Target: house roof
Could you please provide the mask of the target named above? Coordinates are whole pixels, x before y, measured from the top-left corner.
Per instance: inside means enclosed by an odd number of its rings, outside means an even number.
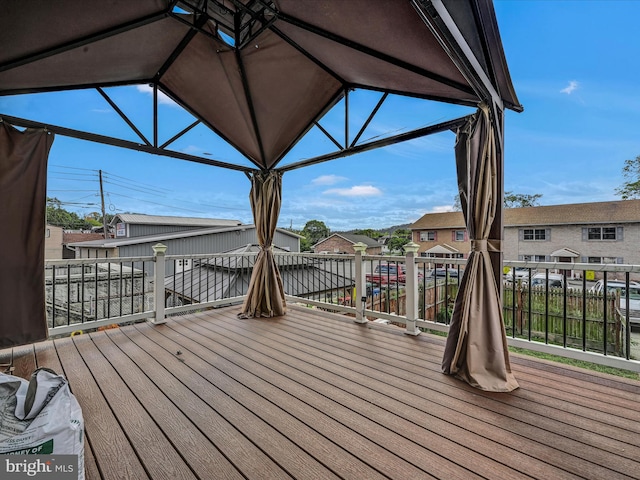
[[[576,225],[599,224],[628,223],[640,223],[640,200],[623,200],[617,201],[570,204],[504,209],[504,227],[556,225]],[[465,228],[464,218],[462,212],[453,212],[426,214],[409,227],[412,230]]]
[[[67,246],[78,247],[111,248],[129,245],[133,245],[154,242],[159,242],[167,240],[192,237],[234,231],[240,231],[250,229],[255,229],[255,225],[240,225],[242,226],[210,228],[198,229],[175,232],[127,238],[115,238],[73,243]],[[276,229],[281,233],[294,237],[301,238],[301,236],[289,231],[285,229]]]
[[[583,224],[640,223],[640,200],[623,200],[615,201],[571,204],[505,209],[504,222],[505,226],[519,226]]]
[[[210,299],[244,295],[247,291],[254,262],[253,257],[220,257],[209,261],[196,264],[192,269],[167,276],[164,282],[166,289],[179,295],[197,302],[204,302]],[[328,291],[342,291],[347,296],[354,283],[353,279],[322,267],[317,259],[295,255],[287,257],[276,257],[284,289],[286,294],[302,297]],[[249,245],[226,253],[248,253],[257,251],[257,246]]]
[[[151,85],[171,97],[206,126],[233,145],[253,164],[251,168],[270,169],[313,127],[316,121],[355,87],[476,107],[489,94],[516,111],[521,109],[510,78],[491,0],[444,0],[436,2],[373,0],[330,0],[302,2],[295,0],[112,0],[108,2],[22,0],[18,2],[4,2],[0,24],[0,95],[127,85]]]
[[[426,250],[425,249],[425,253],[441,254],[450,254],[459,253],[459,250],[447,244],[443,244],[439,245],[436,245]]]
[[[328,237],[317,242],[316,245],[319,245],[332,237],[337,236],[342,238],[353,244],[361,242],[367,245],[367,247],[380,247],[380,243],[373,239],[367,236],[347,233],[334,233]]]
[[[164,225],[187,226],[212,227],[218,226],[223,227],[243,225],[241,221],[232,219],[218,219],[190,217],[168,216],[160,216],[141,214],[136,214],[120,213],[115,215],[110,223],[112,226],[121,223],[147,225]]]
[[[454,212],[430,213],[424,215],[414,223],[408,227],[412,230],[437,229],[462,228],[466,228],[464,217],[462,211],[456,211]]]
[[[577,251],[567,247],[563,248],[555,251],[550,254],[551,257],[567,257],[576,258],[580,257],[580,253]]]

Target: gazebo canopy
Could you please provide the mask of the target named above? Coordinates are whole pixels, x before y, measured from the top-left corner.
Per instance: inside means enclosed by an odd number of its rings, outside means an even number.
[[[243,154],[259,169],[272,169],[315,123],[352,89],[361,88],[471,106],[489,98],[503,103],[502,107],[521,110],[509,77],[491,0],[346,0],[183,0],[116,0],[107,2],[23,0],[19,2],[2,2],[0,23],[0,95],[139,84],[149,84],[171,97]],[[158,147],[157,139],[142,142],[147,152]],[[203,158],[203,163],[231,166]]]
[[[458,292],[442,370],[485,390],[508,391],[518,387],[510,369],[500,300],[502,252],[503,136],[504,108],[522,111],[510,80],[491,0],[122,0],[98,1],[76,0],[1,2],[0,8],[0,96],[95,87],[140,137],[139,143],[6,116],[0,111],[0,204],[8,206],[0,212],[0,222],[10,234],[2,240],[0,263],[9,266],[0,275],[0,304],[5,322],[0,322],[7,344],[21,344],[46,337],[43,290],[43,239],[34,234],[44,223],[46,160],[55,133],[242,171],[251,178],[250,198],[260,248],[242,310],[244,317],[284,315],[285,307],[284,288],[271,247],[280,209],[283,173],[296,168],[451,129],[457,130],[455,152],[461,202],[472,249]],[[368,142],[359,139],[389,93],[479,108],[475,114]],[[252,164],[228,163],[166,149],[173,142],[200,122],[236,148]],[[147,139],[102,88],[138,84],[152,85],[154,94],[153,139]],[[195,122],[161,145],[158,140],[158,92],[165,93],[197,118]],[[279,166],[281,159],[316,124],[338,148],[335,152]],[[380,100],[355,136],[349,133],[348,93],[356,88],[383,92]],[[319,119],[343,98],[345,107],[345,135],[341,143],[319,126]],[[12,125],[41,128],[19,132]]]

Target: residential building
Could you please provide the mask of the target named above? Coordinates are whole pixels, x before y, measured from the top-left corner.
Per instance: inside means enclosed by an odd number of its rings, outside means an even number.
[[[467,258],[470,250],[470,245],[463,213],[459,212],[450,212],[427,214],[422,217],[416,222],[408,227],[412,232],[412,240],[420,246],[419,251],[420,255],[425,257],[442,258]]]
[[[357,243],[364,243],[367,247],[365,253],[369,255],[381,255],[383,246],[369,236],[344,233],[334,233],[328,237],[317,242],[313,247],[315,253],[344,254],[355,254],[353,246]]]
[[[73,243],[101,239],[103,238],[103,234],[87,232],[74,231],[64,230],[61,226],[46,225],[45,230],[45,259],[71,259],[75,258],[75,251],[66,245]]]
[[[161,243],[167,246],[167,255],[193,255],[224,252],[244,245],[257,243],[256,229],[254,225],[241,225],[237,226],[191,229],[181,231],[125,238],[102,239],[93,241],[70,244],[76,251],[76,258],[101,258],[149,256],[153,254],[152,248],[156,243]],[[300,236],[287,230],[281,229],[276,229],[273,244],[287,251],[296,252],[300,250]],[[185,258],[180,265],[175,265],[178,270],[190,268],[191,264],[189,260]],[[173,273],[173,266],[168,263],[167,274]]]
[[[503,244],[504,258],[510,260],[605,264],[609,263],[640,264],[640,200],[615,201],[504,209],[504,240]],[[413,240],[420,245],[419,251],[425,256],[444,258],[468,258],[470,245],[462,212],[445,212],[425,215],[409,227],[413,233]]]
[[[63,229],[64,228],[47,224],[45,227],[45,248],[44,259],[59,259],[63,258]]]

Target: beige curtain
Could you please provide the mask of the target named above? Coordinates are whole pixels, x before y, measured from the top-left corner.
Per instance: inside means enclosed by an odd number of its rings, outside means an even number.
[[[254,173],[251,178],[252,185],[250,195],[250,201],[253,213],[260,250],[256,258],[246,297],[240,315],[241,318],[282,316],[286,313],[286,308],[283,285],[279,271],[276,264],[272,249],[273,239],[277,224],[281,203],[282,173],[273,171],[260,171]]]
[[[44,252],[46,197],[47,158],[54,138],[53,133],[32,129],[21,132],[0,119],[0,223],[2,230],[0,237],[0,348],[31,343],[46,339],[48,334],[46,319],[44,291]]]
[[[507,392],[518,388],[518,384],[511,371],[499,289],[490,258],[489,251],[500,252],[500,239],[488,238],[497,208],[503,208],[499,203],[497,170],[498,154],[496,136],[487,106],[481,105],[478,111],[458,132],[455,152],[461,203],[471,244],[471,251],[456,299],[452,320],[443,359],[443,372],[451,374],[477,388],[489,391]]]

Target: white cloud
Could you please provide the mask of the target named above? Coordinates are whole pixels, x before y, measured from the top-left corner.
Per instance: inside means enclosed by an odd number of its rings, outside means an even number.
[[[572,80],[571,82],[570,80],[568,86],[560,91],[562,93],[569,95],[575,91],[579,87],[579,83],[576,81]]]
[[[97,113],[112,113],[115,111],[111,109],[101,109],[95,108],[97,109],[93,109],[90,111]]]
[[[453,206],[451,205],[444,205],[440,206],[433,206],[430,213],[439,213],[450,212],[454,211]]]
[[[378,196],[382,195],[382,191],[376,187],[369,185],[362,185],[358,186],[353,186],[349,188],[343,188],[329,189],[322,193],[329,195],[332,194],[341,196],[354,197],[361,197]]]
[[[171,105],[176,106],[177,105],[172,99],[158,89],[158,103],[160,104]],[[146,85],[137,85],[136,88],[139,92],[151,95],[153,95],[153,89],[151,86],[144,84]]]
[[[311,183],[315,185],[333,185],[342,181],[347,180],[347,178],[331,174],[329,175],[323,175],[312,180]]]
[[[182,152],[187,154],[194,155],[202,155],[204,150],[200,147],[198,147],[194,145],[188,145],[188,146],[182,149]]]

